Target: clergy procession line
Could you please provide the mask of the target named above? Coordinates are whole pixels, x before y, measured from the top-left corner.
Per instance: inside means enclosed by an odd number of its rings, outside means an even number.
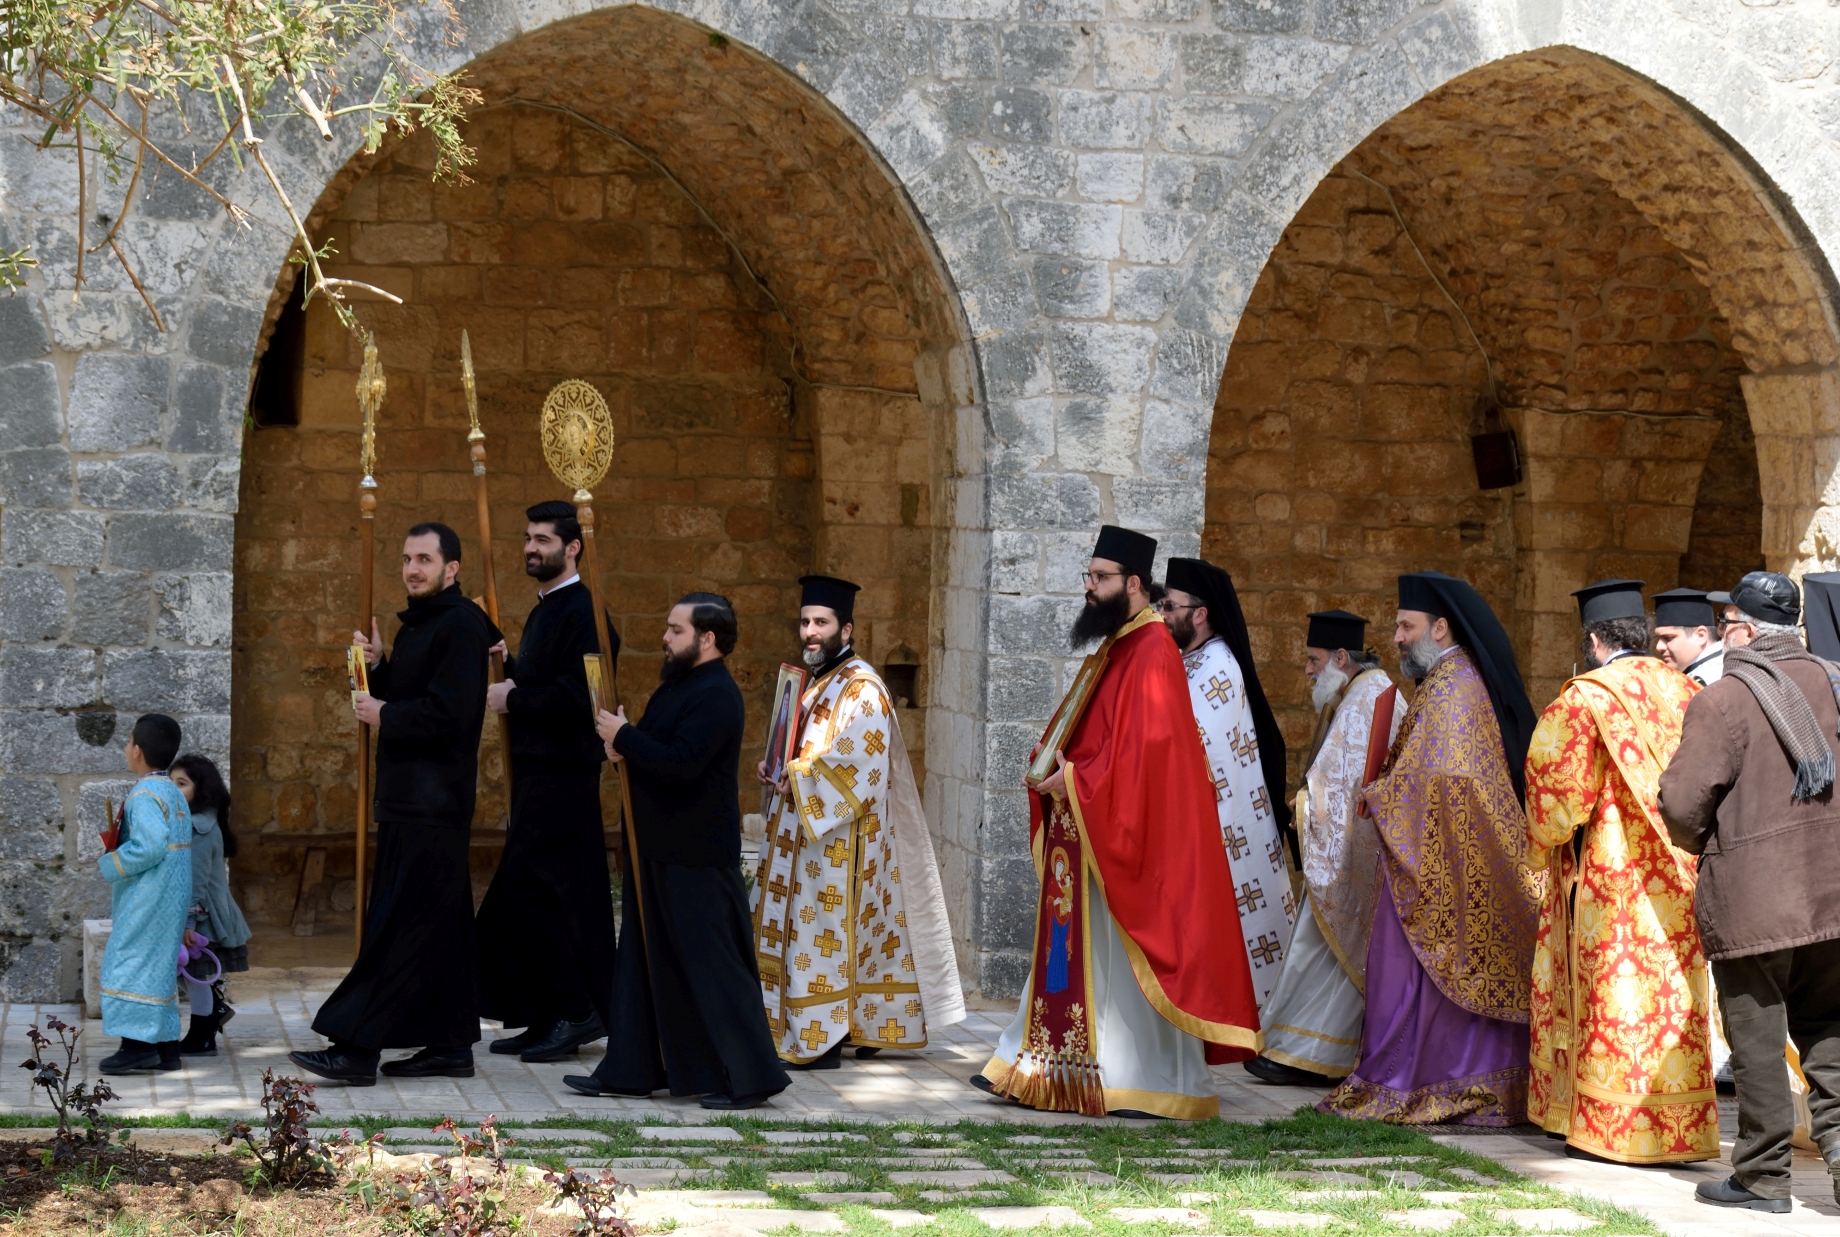
[[[1172,558],[1159,586],[1152,537],[1109,525],[1099,531],[1070,644],[1088,653],[1030,760],[1031,847],[1040,884],[1029,976],[1014,1017],[974,1086],[1041,1111],[1198,1120],[1219,1111],[1208,1065],[1237,1061],[1269,1084],[1335,1084],[1321,1111],[1400,1124],[1539,1125],[1579,1155],[1638,1165],[1718,1158],[1716,1079],[1727,1056],[1741,1115],[1732,1179],[1698,1189],[1705,1202],[1787,1212],[1797,1088],[1807,1091],[1807,1130],[1840,1181],[1840,665],[1839,578],[1810,577],[1806,648],[1799,589],[1787,576],[1753,571],[1728,593],[1658,593],[1652,631],[1639,580],[1605,580],[1578,590],[1585,668],[1536,720],[1503,626],[1470,584],[1435,571],[1400,576],[1394,635],[1409,704],[1366,641],[1367,618],[1337,609],[1310,614],[1304,667],[1319,715],[1300,788],[1285,795],[1285,744],[1264,693],[1231,577],[1200,559]],[[697,1095],[706,1109],[756,1108],[788,1085],[787,1069],[839,1069],[843,1050],[913,1049],[966,1015],[940,879],[890,691],[852,644],[855,585],[826,575],[801,578],[800,664],[782,666],[766,757],[754,767],[768,824],[751,906],[740,850],[743,699],[725,664],[739,633],[727,599],[691,592],[666,617],[660,683],[638,722],[604,706],[593,599],[578,569],[583,527],[568,502],[530,507],[523,558],[539,595],[513,657],[489,617],[459,590],[460,538],[438,522],[410,528],[401,561],[408,602],[388,656],[377,628],[353,634],[353,714],[376,731],[377,865],[358,960],[313,1021],[330,1046],[290,1057],[325,1080],[471,1076],[481,1015],[524,1029],[488,1049],[557,1062],[604,1035],[603,1064],[565,1083],[585,1096]],[[172,954],[197,942],[183,915],[192,880],[188,800],[167,776],[181,743],[169,717],[138,720],[127,758],[141,775],[100,866],[114,886],[116,929],[104,960],[104,1029],[124,1038],[103,1072],[178,1069],[223,1020],[208,1002],[180,1043]],[[485,713],[507,719],[513,793],[505,854],[475,918],[466,865]],[[622,926],[616,949],[598,795],[604,762],[630,776],[632,817],[621,836]],[[379,1066],[386,1048],[419,1050]]]

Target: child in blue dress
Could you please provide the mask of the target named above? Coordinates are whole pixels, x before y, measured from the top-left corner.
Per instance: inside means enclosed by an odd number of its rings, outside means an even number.
[[[235,1012],[226,1000],[224,975],[248,970],[248,942],[252,933],[229,888],[226,859],[237,854],[237,841],[230,824],[231,797],[222,775],[213,762],[202,754],[188,753],[174,761],[170,775],[190,806],[193,836],[191,904],[188,911],[188,946],[201,937],[211,957],[200,958],[188,966],[184,981],[190,999],[191,1021],[179,1048],[183,1056],[216,1055],[216,1036]],[[221,970],[214,982],[208,977]]]
[[[125,754],[129,769],[140,776],[123,805],[114,846],[99,858],[100,873],[111,885],[112,930],[104,952],[100,976],[103,1032],[121,1037],[119,1050],[99,1063],[102,1075],[181,1069],[177,961],[191,894],[192,827],[188,805],[167,772],[181,745],[181,727],[172,717],[149,713],[136,720]]]

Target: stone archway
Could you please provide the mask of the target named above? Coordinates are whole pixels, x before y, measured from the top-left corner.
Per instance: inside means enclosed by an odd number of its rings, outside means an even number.
[[[855,135],[771,62],[655,10],[621,9],[559,24],[493,52],[471,74],[492,102],[467,127],[481,158],[470,185],[431,184],[427,143],[414,138],[352,161],[331,181],[310,218],[316,237],[337,250],[337,273],[399,293],[402,305],[370,299],[357,312],[376,335],[391,387],[379,424],[378,612],[395,610],[394,540],[416,519],[446,520],[470,547],[463,586],[481,591],[458,354],[461,329],[470,332],[488,448],[497,577],[512,641],[532,601],[519,556],[525,506],[561,492],[542,461],[533,426],[545,391],[563,377],[587,377],[610,399],[619,446],[600,494],[602,570],[610,609],[625,639],[621,695],[636,711],[655,682],[658,623],[677,595],[705,587],[733,598],[744,630],[731,666],[750,701],[750,727],[763,732],[775,665],[791,657],[798,575],[815,569],[860,580],[856,641],[909,703],[900,717],[924,787],[935,628],[937,509],[955,445],[945,373],[963,332],[942,275],[897,188]],[[311,306],[298,359],[299,424],[255,428],[247,444],[238,517],[233,768],[243,818],[291,832],[350,827],[352,730],[342,688],[342,646],[357,593],[354,559],[357,345],[323,306]],[[297,850],[277,846],[238,864],[253,913],[273,923],[291,910]],[[503,761],[489,727],[476,826],[493,827],[505,818]],[[316,895],[326,911],[349,907],[348,864]],[[270,330],[280,329],[287,282],[270,302]]]
[[[1340,604],[1375,618],[1374,640],[1388,658],[1393,576],[1433,567],[1471,578],[1510,625],[1536,706],[1551,698],[1577,658],[1572,588],[1604,575],[1637,575],[1659,591],[1684,581],[1712,588],[1764,563],[1784,569],[1817,554],[1801,542],[1820,499],[1814,391],[1837,352],[1824,264],[1812,264],[1768,195],[1698,117],[1645,81],[1582,51],[1551,49],[1507,59],[1457,78],[1382,124],[1331,171],[1290,221],[1255,285],[1226,362],[1212,433],[1205,549],[1243,578],[1260,655],[1272,663],[1290,734],[1308,736],[1307,694],[1284,670],[1300,655],[1305,611]],[[1480,491],[1469,451],[1470,434],[1494,427],[1491,405],[1519,434],[1527,475],[1514,489]]]

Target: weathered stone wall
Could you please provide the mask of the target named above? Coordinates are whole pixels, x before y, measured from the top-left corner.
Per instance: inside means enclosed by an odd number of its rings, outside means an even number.
[[[1840,562],[1840,500],[1829,489],[1840,453],[1830,254],[1840,251],[1840,61],[1820,6],[1711,0],[1384,0],[1163,0],[1108,8],[1091,0],[816,0],[779,8],[742,0],[665,0],[655,8],[572,0],[477,0],[457,38],[433,23],[404,36],[424,64],[471,68],[486,89],[564,107],[636,140],[715,216],[793,327],[792,362],[816,380],[919,396],[929,421],[932,622],[926,654],[928,799],[973,980],[993,994],[1019,984],[1034,897],[1018,771],[1068,672],[1063,633],[1092,524],[1110,518],[1155,531],[1175,553],[1201,544],[1209,424],[1240,313],[1281,234],[1330,169],[1397,112],[1462,75],[1494,127],[1576,137],[1580,158],[1680,250],[1732,330],[1763,475],[1765,555],[1797,569]],[[119,756],[78,738],[78,717],[137,707],[129,679],[111,687],[108,666],[152,654],[206,669],[161,691],[225,744],[224,633],[190,617],[107,633],[80,632],[80,585],[101,569],[128,591],[161,587],[178,614],[210,614],[210,589],[227,590],[244,383],[290,236],[257,178],[220,167],[220,184],[254,213],[245,232],[158,176],[124,238],[169,329],[158,331],[118,272],[94,263],[75,298],[72,163],[29,150],[17,116],[1,115],[0,217],[7,244],[31,243],[43,263],[25,296],[0,303],[0,452],[49,452],[7,466],[0,541],[22,587],[0,590],[0,768],[9,781],[6,835],[51,857],[1,860],[7,885],[32,892],[0,913],[1,986],[14,997],[71,991],[76,949],[61,916],[99,901],[96,877],[44,875],[78,859],[82,805]],[[330,144],[292,122],[269,130],[267,151],[296,202],[315,202],[355,153],[356,129]],[[79,488],[84,464],[177,478],[171,493]],[[827,314],[827,288],[859,290],[848,319]],[[38,667],[87,655],[96,668],[61,680]],[[907,326],[871,322],[876,296],[894,302]]]

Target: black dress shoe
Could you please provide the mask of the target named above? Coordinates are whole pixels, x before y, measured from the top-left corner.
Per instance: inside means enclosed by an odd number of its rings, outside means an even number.
[[[558,1024],[552,1021],[540,1024],[534,1024],[516,1035],[491,1041],[488,1047],[489,1052],[496,1054],[520,1054],[533,1045],[539,1043],[550,1034]]]
[[[1109,1109],[1105,1115],[1119,1118],[1143,1120],[1157,1120],[1162,1119],[1155,1114],[1135,1109]]]
[[[102,1075],[124,1075],[159,1069],[162,1063],[162,1055],[157,1045],[124,1038],[117,1052],[103,1059],[97,1067]]]
[[[1785,1214],[1792,1211],[1793,1205],[1791,1198],[1772,1199],[1760,1197],[1738,1184],[1735,1177],[1721,1181],[1700,1183],[1696,1188],[1695,1197],[1697,1201],[1711,1205],[1756,1210],[1768,1213]]]
[[[558,1061],[576,1054],[580,1046],[605,1036],[606,1032],[598,1015],[590,1014],[588,1018],[579,1022],[559,1022],[549,1034],[520,1052],[519,1059],[525,1063],[541,1063]]]
[[[382,1064],[381,1071],[384,1075],[395,1077],[439,1077],[470,1078],[476,1076],[471,1048],[451,1049],[428,1047],[407,1058]]]
[[[870,1059],[879,1054],[883,1049],[879,1046],[857,1046],[855,1050],[855,1057],[859,1060]]]
[[[353,1056],[335,1049],[309,1052],[296,1051],[289,1054],[289,1059],[298,1066],[322,1078],[355,1086],[375,1086],[377,1068],[376,1061],[372,1058]]]
[[[614,1096],[638,1098],[649,1097],[654,1091],[648,1090],[605,1087],[592,1076],[565,1075],[562,1080],[564,1084],[577,1093],[592,1097],[605,1097]]]
[[[742,1110],[755,1108],[765,1105],[778,1091],[769,1091],[740,1096],[721,1094],[706,1095],[700,1098],[699,1103],[702,1108],[713,1110]]]
[[[819,1057],[807,1062],[783,1061],[784,1068],[791,1070],[834,1070],[840,1068],[844,1043],[840,1041]]]
[[[1014,1104],[1019,1104],[1020,1100],[999,1091],[991,1080],[979,1073],[970,1077],[969,1082],[975,1088],[997,1099]]]
[[[1304,1070],[1275,1061],[1263,1056],[1257,1056],[1244,1063],[1246,1071],[1255,1078],[1270,1085],[1327,1087],[1335,1085],[1336,1080],[1324,1075]]]

